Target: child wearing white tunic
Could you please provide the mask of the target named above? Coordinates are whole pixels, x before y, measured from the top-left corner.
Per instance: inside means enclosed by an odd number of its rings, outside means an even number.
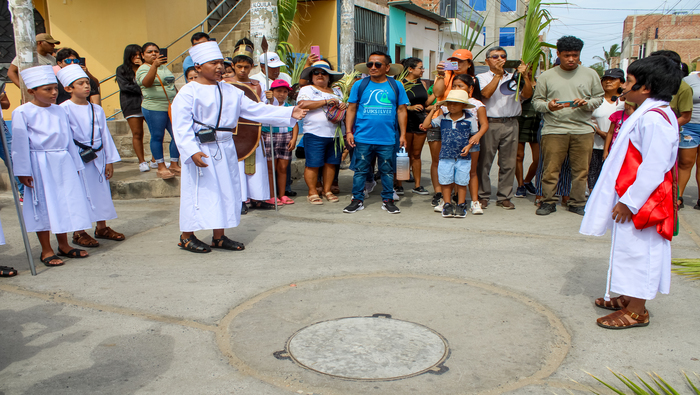
[[[623,125],[602,169],[601,175],[586,205],[584,218],[580,230],[582,234],[602,236],[608,229],[612,229],[612,244],[606,296],[596,300],[594,305],[616,312],[597,319],[597,325],[609,329],[622,329],[649,325],[649,314],[645,307],[646,301],[654,298],[658,292],[668,294],[670,285],[671,249],[670,242],[674,232],[676,219],[675,183],[673,174],[678,148],[678,123],[668,103],[680,86],[681,76],[679,68],[672,60],[659,56],[638,60],[628,67],[628,78],[623,87],[627,101],[635,102],[640,106]],[[610,298],[609,292],[618,293],[618,297]]]
[[[94,233],[96,238],[120,241],[125,239],[124,235],[113,230],[106,225],[106,221],[117,218],[117,216],[111,196],[109,181],[113,174],[113,163],[120,161],[120,157],[106,123],[106,117],[102,106],[91,103],[87,100],[90,94],[89,78],[79,65],[75,64],[60,69],[57,75],[67,93],[71,94],[71,99],[61,104],[68,115],[74,141],[80,151],[86,154],[91,149],[97,157],[84,164],[85,168],[79,172],[85,187],[86,196],[90,204],[90,215],[91,221],[96,223],[96,229]],[[73,233],[73,243],[85,247],[98,247],[100,243],[83,230]]]
[[[89,204],[83,190],[82,182],[78,173],[84,166],[73,140],[67,113],[62,108],[54,104],[58,95],[57,82],[51,66],[37,66],[21,71],[22,78],[34,98],[31,102],[24,104],[13,111],[12,122],[13,134],[12,157],[15,174],[26,187],[23,214],[28,232],[36,232],[42,248],[40,259],[46,266],[57,266],[65,264],[58,256],[81,258],[89,256],[85,250],[71,249],[65,233],[82,230],[91,227]],[[50,243],[50,232],[55,234],[58,242],[58,252],[56,257]]]
[[[197,80],[184,86],[174,100],[172,110],[175,141],[182,155],[180,222],[181,233],[179,246],[189,251],[203,253],[211,252],[211,248],[220,248],[237,251],[244,249],[244,245],[225,236],[224,229],[235,227],[240,223],[241,198],[238,159],[231,133],[240,117],[277,126],[293,126],[305,114],[305,110],[294,108],[274,107],[254,102],[244,96],[243,92],[235,87],[220,81],[224,70],[223,57],[216,42],[206,42],[190,48],[190,53],[198,73]],[[195,230],[213,229],[212,245],[205,244],[194,235]]]

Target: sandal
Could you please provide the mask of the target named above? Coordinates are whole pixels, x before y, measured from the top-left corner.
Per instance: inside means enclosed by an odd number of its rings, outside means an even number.
[[[157,172],[157,176],[162,179],[171,179],[175,177],[175,174],[168,169],[163,169],[165,170],[158,170]]]
[[[339,201],[339,198],[336,196],[331,192],[328,192],[324,194],[324,195],[329,202],[335,203]]]
[[[286,196],[282,196],[280,200],[281,200],[283,204],[288,205],[294,204],[294,200]]]
[[[183,249],[187,250],[191,252],[200,253],[207,253],[211,252],[211,247],[201,241],[193,234],[193,235],[186,239],[184,239],[180,235],[180,243],[177,244]]]
[[[224,235],[219,239],[212,239],[212,243],[211,248],[219,248],[234,251],[241,251],[245,249],[244,243],[237,242],[230,239]]]
[[[315,205],[322,205],[323,203],[323,202],[319,195],[315,194],[316,195],[311,195],[307,196],[307,199],[310,204]]]
[[[125,240],[125,238],[124,234],[119,233],[115,231],[109,227],[106,227],[100,230],[96,229],[94,233],[96,238],[113,240],[117,241],[121,241]]]
[[[54,255],[47,257],[39,260],[46,266],[51,267],[65,265],[62,259],[55,255]],[[60,261],[60,263],[56,264],[52,264],[49,262],[56,260]]]
[[[78,245],[82,247],[86,247],[91,248],[99,247],[99,242],[87,234],[87,232],[82,233],[74,232],[72,239],[73,244]]]
[[[274,204],[271,204],[264,201],[252,200],[251,199],[250,208],[255,209],[261,209],[268,210],[273,209],[275,208]]]
[[[628,311],[625,307],[608,315],[597,319],[597,324],[602,327],[608,329],[625,329],[635,327],[649,326],[649,312],[645,310],[644,314],[641,315]]]
[[[89,256],[89,255],[82,256],[81,253],[82,252],[86,250],[76,249],[72,249],[67,252],[63,252],[59,247],[57,255],[59,256],[63,256],[73,258],[85,258]]]
[[[242,202],[241,211],[241,215],[245,215],[248,214],[248,207],[245,202]]]
[[[12,267],[4,266],[0,266],[0,277],[12,277],[17,275],[18,271]]]
[[[330,191],[335,194],[339,194],[340,192],[339,186],[335,184],[334,183],[331,187]]]
[[[612,298],[608,301],[603,298],[597,298],[594,303],[598,307],[606,309],[615,311],[620,310],[626,307],[629,302],[625,302],[620,295],[620,297],[616,297]]]

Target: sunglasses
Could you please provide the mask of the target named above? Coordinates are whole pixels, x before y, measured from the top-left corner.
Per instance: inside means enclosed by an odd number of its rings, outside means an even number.
[[[325,75],[329,74],[325,72],[325,71],[317,69],[315,69],[314,71],[313,69],[312,75],[316,76],[321,75]]]
[[[383,63],[379,62],[367,62],[366,65],[368,69],[370,69],[374,67],[378,69],[385,66]]]
[[[489,57],[494,60],[500,59],[498,58],[500,57],[502,59],[507,59],[507,55],[493,55]]]
[[[74,64],[79,64],[80,59],[65,59],[64,61],[67,65]]]

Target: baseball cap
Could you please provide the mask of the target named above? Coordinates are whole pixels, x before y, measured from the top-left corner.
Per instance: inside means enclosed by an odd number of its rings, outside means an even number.
[[[607,78],[620,79],[621,82],[625,82],[625,75],[622,69],[616,68],[611,69],[605,70],[604,75],[600,78],[602,79]]]
[[[270,88],[272,90],[282,87],[287,89],[290,90],[291,90],[291,88],[287,82],[281,79],[276,79],[278,80],[273,81]]]
[[[60,44],[60,41],[54,39],[50,34],[46,33],[41,33],[36,35],[36,42],[43,41],[45,41],[52,44]]]
[[[470,59],[468,60],[473,60],[473,57],[472,52],[466,49],[458,49],[457,51],[456,49],[448,59],[449,60],[454,59],[465,60]]]
[[[283,66],[285,66],[285,63],[281,61],[279,56],[277,53],[273,52],[267,52],[267,54],[263,54],[259,56],[259,63],[264,64],[265,64],[265,56],[267,56],[267,66],[271,68],[275,68]]]

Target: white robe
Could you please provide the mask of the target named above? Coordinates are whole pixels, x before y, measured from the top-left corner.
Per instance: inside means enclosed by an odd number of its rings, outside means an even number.
[[[13,141],[12,148],[12,157],[15,176],[33,176],[33,188],[25,188],[23,214],[28,232],[50,231],[55,234],[71,232],[91,228],[89,206],[78,171],[84,168],[83,163],[75,146],[67,115],[64,109],[56,105],[48,107],[39,107],[30,102],[22,105],[13,111],[12,118]]]
[[[235,227],[240,223],[241,189],[238,160],[231,132],[217,132],[217,142],[201,144],[194,133],[207,127],[195,124],[194,120],[215,127],[220,103],[220,97],[216,85],[207,85],[191,82],[182,88],[173,102],[172,109],[174,138],[183,158],[181,182],[180,228],[183,233],[206,229],[221,229]],[[244,96],[243,92],[230,84],[219,82],[224,102],[219,128],[235,128],[239,116],[254,121],[281,127],[292,127],[297,121],[291,117],[293,107],[275,107],[253,102]],[[202,159],[209,166],[201,168],[196,166],[190,157],[198,152],[202,152],[210,157]]]
[[[93,104],[94,114],[94,137],[92,146],[95,150],[102,146],[101,150],[96,152],[97,158],[84,166],[86,167],[80,173],[85,188],[86,196],[90,204],[90,217],[92,222],[111,220],[117,218],[117,216],[112,199],[109,182],[105,177],[105,165],[120,161],[120,157],[106,123],[105,113],[101,106]],[[60,105],[67,112],[74,139],[88,147],[91,143],[93,115],[89,105],[78,105],[69,100]]]
[[[631,221],[624,224],[614,222],[612,218],[612,210],[618,201],[624,203],[635,215],[642,208],[653,191],[663,182],[665,174],[674,167],[678,148],[678,126],[676,118],[670,107],[662,108],[672,122],[668,122],[660,115],[648,110],[669,104],[648,98],[623,125],[608,157],[604,163],[600,177],[587,203],[580,233],[588,235],[603,236],[608,229],[612,229],[612,244],[605,299],[609,300],[611,291],[623,295],[649,300],[654,298],[658,292],[668,294],[670,287],[671,250],[670,242],[657,233],[656,226],[638,230]],[[635,181],[623,196],[619,197],[615,190],[616,181],[628,150],[630,143],[641,153],[643,160],[639,167]]]
[[[242,176],[240,177],[241,185],[241,197],[244,202],[249,199],[265,201],[271,198],[267,160],[264,155],[263,142],[262,137],[255,151],[255,173],[251,175],[245,174],[245,161],[239,161],[239,172]]]

